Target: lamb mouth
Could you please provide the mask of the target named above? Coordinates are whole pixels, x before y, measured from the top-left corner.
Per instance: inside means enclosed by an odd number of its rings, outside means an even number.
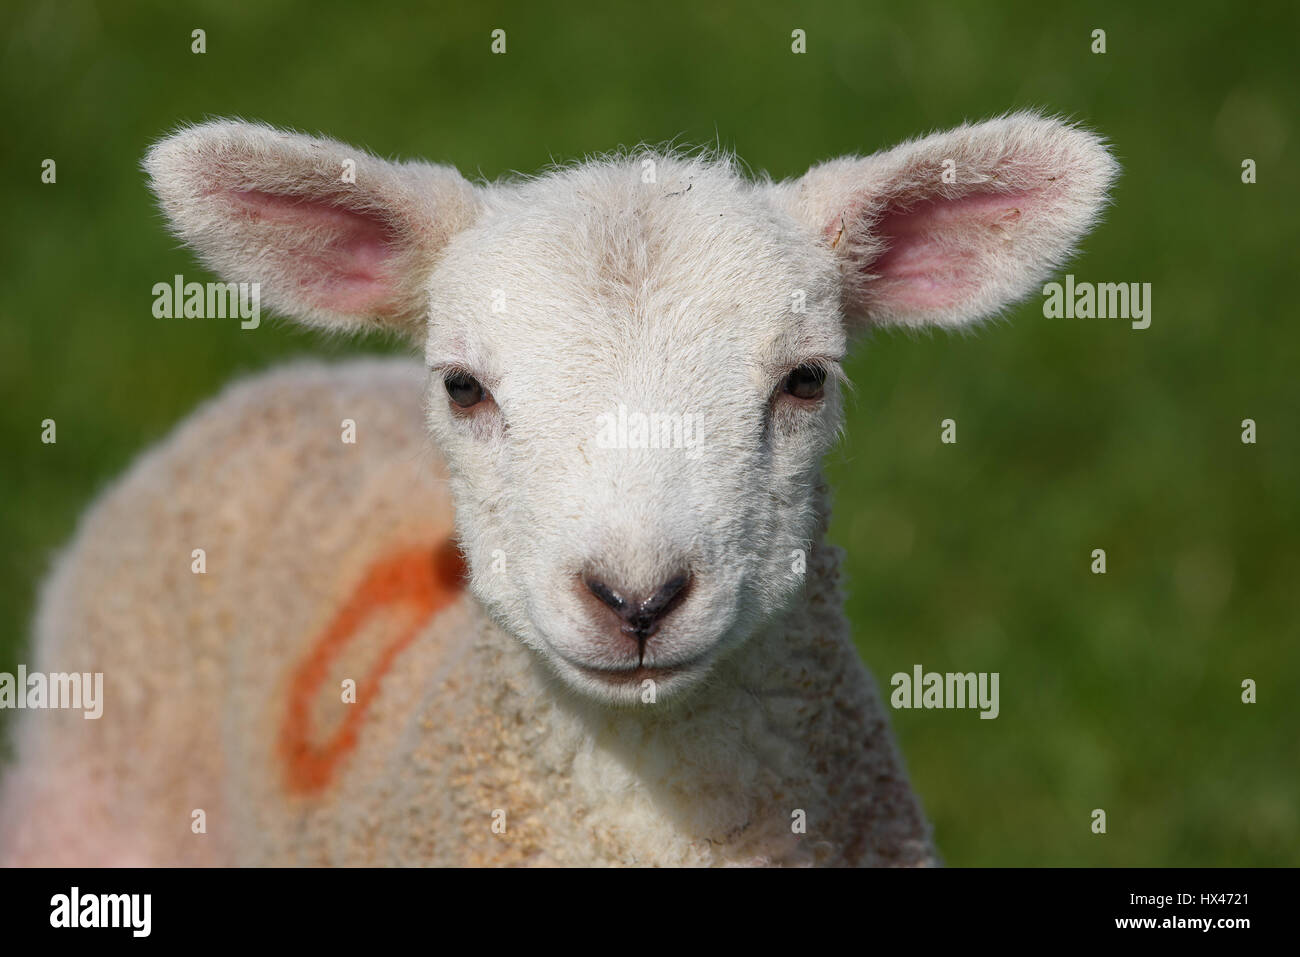
[[[700,656],[695,658],[666,665],[648,666],[638,664],[623,668],[597,668],[570,661],[573,666],[583,674],[609,684],[624,684],[637,683],[647,680],[661,681],[698,668],[706,656]]]

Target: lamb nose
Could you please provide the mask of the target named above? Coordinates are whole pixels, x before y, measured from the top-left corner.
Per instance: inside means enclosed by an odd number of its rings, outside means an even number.
[[[654,634],[663,618],[680,602],[690,581],[689,572],[678,572],[647,597],[639,600],[613,588],[604,582],[590,577],[584,579],[586,585],[592,594],[611,609],[625,622],[624,630],[633,633],[642,641]]]

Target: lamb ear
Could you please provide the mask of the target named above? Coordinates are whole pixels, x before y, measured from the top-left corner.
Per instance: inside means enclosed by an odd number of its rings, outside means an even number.
[[[426,305],[423,285],[449,238],[473,221],[479,204],[472,186],[452,168],[419,163],[391,163],[335,141],[284,132],[260,124],[217,120],[182,130],[152,147],[143,164],[174,231],[225,281],[260,283],[262,300],[277,311],[311,325],[338,329],[389,328],[421,341]]]
[[[992,315],[1035,290],[1067,257],[1097,219],[1119,167],[1099,137],[1064,122],[1022,113],[926,137],[865,158],[841,158],[813,168],[799,180],[775,186],[782,203],[834,252],[842,267],[846,315],[856,324],[955,327]]]

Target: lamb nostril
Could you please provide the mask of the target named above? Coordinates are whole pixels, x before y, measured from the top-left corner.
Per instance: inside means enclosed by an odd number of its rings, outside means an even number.
[[[689,580],[689,575],[685,573],[680,573],[663,584],[651,597],[641,604],[637,610],[638,615],[645,617],[652,621],[657,620],[665,615],[674,607],[681,596]]]
[[[584,582],[591,593],[606,605],[612,609],[622,617],[626,617],[630,604],[616,592],[603,582],[585,577]]]

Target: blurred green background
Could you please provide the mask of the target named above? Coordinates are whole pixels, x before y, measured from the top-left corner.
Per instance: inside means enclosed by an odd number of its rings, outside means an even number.
[[[1080,280],[1153,283],[1153,325],[1139,333],[1120,320],[1047,320],[1037,298],[973,335],[877,335],[853,356],[848,438],[828,463],[838,502],[833,537],[848,548],[849,609],[862,652],[884,689],[896,670],[999,671],[1002,716],[991,722],[970,711],[893,711],[904,753],[950,865],[1231,865],[1300,863],[1300,654],[1296,653],[1300,467],[1297,309],[1297,5],[1185,4],[1146,13],[1123,1],[1053,12],[1038,4],[638,4],[349,4],[307,3],[16,3],[0,12],[6,140],[0,324],[0,534],[0,670],[13,672],[24,651],[37,585],[90,499],[139,452],[230,379],[304,353],[340,356],[387,345],[325,340],[276,322],[246,333],[233,324],[155,320],[151,284],[203,273],[164,231],[137,165],[147,145],[179,122],[234,115],[331,135],[387,155],[428,157],[489,178],[639,141],[719,142],[779,178],[840,153],[873,151],[915,134],[1029,105],[1079,118],[1111,139],[1125,170],[1107,217],[1068,269]],[[508,54],[489,54],[490,30],[507,29]],[[958,444],[940,445],[939,421],[957,420]],[[1108,574],[1090,574],[1091,549],[1107,549]],[[1242,678],[1259,681],[1258,704],[1240,703]],[[40,443],[40,420],[57,419],[58,444]],[[1258,421],[1258,445],[1242,444],[1240,421]],[[1092,808],[1107,810],[1108,834],[1090,832]],[[190,53],[192,29],[207,31],[207,54]],[[790,53],[792,29],[807,31],[807,54]],[[1242,159],[1257,160],[1258,183],[1241,183]],[[57,160],[57,184],[40,183],[44,158]],[[1107,53],[1089,52],[1095,28],[1106,29]]]

